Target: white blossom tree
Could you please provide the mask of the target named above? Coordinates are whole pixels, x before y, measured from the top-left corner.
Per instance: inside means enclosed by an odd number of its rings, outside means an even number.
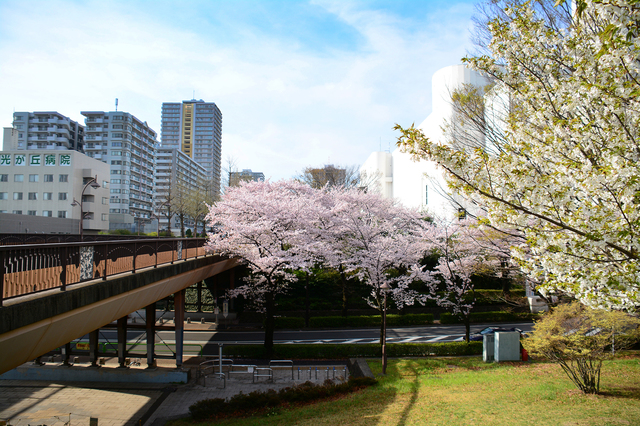
[[[215,225],[218,232],[210,233],[207,248],[211,251],[236,258],[249,268],[251,274],[248,278],[246,284],[231,291],[229,296],[236,297],[241,295],[258,303],[265,314],[265,351],[269,357],[273,349],[274,317],[276,306],[275,298],[288,290],[289,284],[298,281],[291,270],[308,268],[310,260],[307,249],[314,243],[310,239],[311,222],[317,218],[313,201],[313,188],[294,181],[254,182],[245,183],[238,187],[229,187],[220,201],[211,207],[206,219],[211,226]]]
[[[626,0],[577,1],[576,13],[564,20],[538,5],[542,2],[498,2],[502,11],[487,21],[489,54],[464,59],[471,66],[495,79],[494,96],[503,99],[507,108],[504,112],[503,137],[494,139],[491,146],[460,146],[450,141],[430,141],[414,126],[404,129],[398,143],[417,158],[436,161],[446,172],[451,189],[465,194],[478,204],[486,206],[490,223],[520,229],[526,238],[528,249],[514,250],[513,255],[524,270],[539,281],[538,290],[544,293],[560,291],[576,297],[589,306],[636,310],[640,302],[640,208],[640,71],[639,4]]]

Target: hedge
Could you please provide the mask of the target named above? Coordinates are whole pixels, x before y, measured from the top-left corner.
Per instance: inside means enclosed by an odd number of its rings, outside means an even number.
[[[381,322],[381,315],[372,315],[370,316],[349,316],[345,317],[341,316],[311,317],[308,325],[313,328],[359,327],[371,327],[380,326]],[[404,315],[390,314],[387,317],[387,326],[403,326],[433,324],[433,314],[406,314]]]
[[[276,344],[274,348],[272,359],[342,359],[358,357],[381,357],[381,344],[355,344],[351,345],[341,344],[304,344],[288,345]],[[482,342],[474,341],[467,343],[463,342],[423,343],[390,343],[386,344],[388,356],[393,357],[422,356],[448,356],[477,355],[482,353]],[[252,359],[265,359],[264,345],[224,345],[223,355],[228,357]]]
[[[492,312],[472,312],[470,315],[470,323],[506,322],[517,321],[525,321],[537,318],[536,314],[524,313],[514,313],[502,311],[496,311]],[[462,318],[456,315],[449,313],[442,313],[440,316],[440,324],[459,324],[463,323]]]

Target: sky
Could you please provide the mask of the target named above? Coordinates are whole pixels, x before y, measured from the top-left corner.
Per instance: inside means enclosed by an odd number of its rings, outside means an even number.
[[[146,121],[160,136],[161,103],[197,99],[216,103],[223,115],[222,130],[223,169],[232,161],[236,168],[260,171],[273,180],[295,177],[308,167],[361,165],[373,151],[393,150],[398,134],[392,129],[396,123],[405,126],[422,122],[431,111],[431,77],[437,69],[461,63],[461,58],[474,49],[470,40],[474,0],[303,1],[213,0],[173,1],[151,0],[106,1],[0,0],[0,124],[10,127],[13,111],[56,111],[84,124],[80,111],[113,111],[118,97],[118,108]]]

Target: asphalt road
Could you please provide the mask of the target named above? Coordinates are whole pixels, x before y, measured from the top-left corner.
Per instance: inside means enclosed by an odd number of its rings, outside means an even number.
[[[276,331],[274,335],[274,344],[356,344],[375,343],[379,342],[379,328],[356,328],[354,329],[303,330],[284,330]],[[387,343],[423,343],[463,341],[465,329],[463,325],[432,325],[412,327],[387,328]],[[220,331],[204,330],[194,331],[190,330],[184,332],[185,344],[193,346],[202,346],[204,354],[217,354],[219,343],[228,344],[261,344],[264,340],[264,331]],[[516,327],[525,332],[531,331],[533,323],[500,323],[498,324],[475,324],[471,326],[471,333],[478,332],[488,326],[493,325],[506,328]],[[175,336],[173,331],[157,331],[156,336],[156,343],[160,344],[165,343],[170,345],[174,343]],[[129,330],[126,337],[130,343],[137,342],[141,344],[146,342],[146,336],[143,330]],[[101,330],[100,341],[117,342],[116,330]]]

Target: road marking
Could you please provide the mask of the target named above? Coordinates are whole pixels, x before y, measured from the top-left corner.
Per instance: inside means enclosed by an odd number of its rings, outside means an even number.
[[[414,337],[406,338],[403,340],[401,340],[397,343],[407,343],[412,342],[416,340],[421,339],[424,337],[422,336],[416,336]]]
[[[427,343],[431,343],[439,341],[447,338],[451,336],[445,335],[445,336],[441,336],[437,337],[427,340]]]
[[[343,344],[350,344],[357,343],[366,339],[359,338],[355,338],[357,339],[352,339],[344,341]]]

